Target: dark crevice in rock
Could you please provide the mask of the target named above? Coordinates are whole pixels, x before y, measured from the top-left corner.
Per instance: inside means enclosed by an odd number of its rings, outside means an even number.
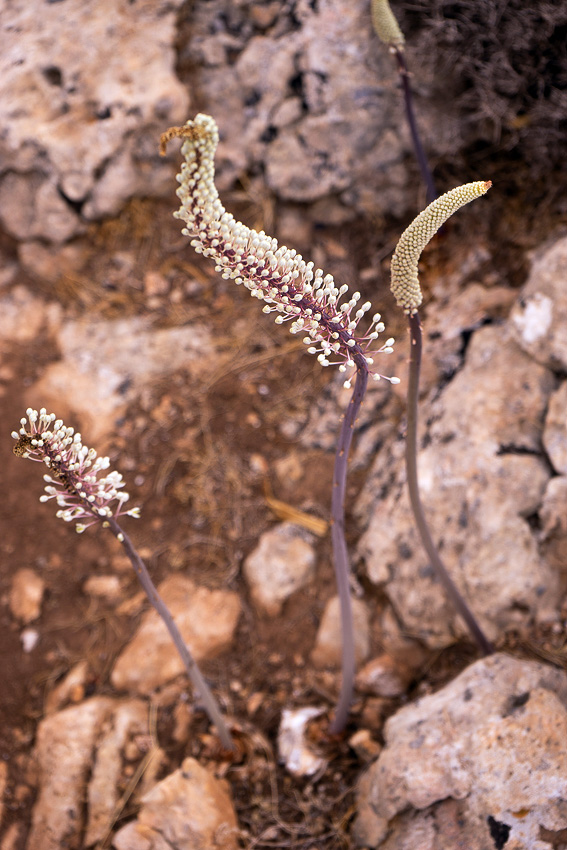
[[[63,76],[60,68],[56,66],[46,66],[42,72],[44,77],[49,84],[60,88],[63,84]]]
[[[523,693],[514,695],[508,699],[502,716],[507,717],[513,714],[521,708],[525,706],[529,700],[531,695],[529,691]]]
[[[508,840],[511,829],[511,827],[504,823],[497,821],[493,816],[489,815],[487,821],[492,839],[493,839],[496,850],[503,850]]]
[[[527,446],[508,444],[501,444],[496,452],[496,456],[511,455],[524,455],[540,457],[543,455],[540,449],[533,449]]]
[[[82,209],[87,199],[83,198],[78,200],[74,200],[67,196],[61,187],[57,186],[57,191],[59,195],[65,202],[77,215],[81,215]]]

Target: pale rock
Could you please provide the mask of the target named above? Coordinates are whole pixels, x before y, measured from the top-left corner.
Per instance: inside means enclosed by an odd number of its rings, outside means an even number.
[[[148,707],[140,700],[115,700],[104,697],[94,697],[79,705],[67,708],[43,719],[38,728],[34,757],[38,772],[39,790],[32,816],[32,826],[26,850],[59,850],[63,847],[90,846],[105,835],[120,797],[124,780],[123,754],[138,737],[146,741],[149,737]],[[135,756],[142,759],[142,752],[136,746]],[[133,761],[134,754],[129,751],[129,758]]]
[[[486,327],[473,333],[463,366],[433,402],[423,402],[420,409],[421,432],[419,445],[427,444],[417,453],[422,500],[434,540],[449,571],[491,640],[508,628],[547,618],[559,601],[558,575],[542,557],[527,518],[538,510],[550,475],[546,462],[538,456],[548,398],[555,385],[554,374],[525,355],[510,336],[509,327]],[[358,546],[370,580],[384,588],[405,630],[434,647],[446,646],[465,631],[434,574],[417,533],[407,494],[403,436],[380,455],[368,481],[359,511],[361,518],[370,510],[370,523]],[[372,509],[367,493],[380,493],[384,495]]]
[[[374,696],[390,698],[398,697],[405,693],[410,679],[411,673],[406,665],[388,654],[382,654],[366,663],[356,676],[356,686],[357,690]]]
[[[382,747],[372,736],[368,729],[363,728],[356,731],[348,740],[349,746],[353,749],[360,761],[368,763],[376,758],[380,754]]]
[[[75,278],[88,258],[88,249],[86,245],[78,241],[65,245],[52,245],[37,241],[25,241],[18,246],[18,255],[22,268],[35,279],[54,283],[65,277]]]
[[[29,568],[19,568],[12,579],[9,601],[10,608],[12,615],[22,623],[27,624],[37,619],[41,612],[41,605],[45,588],[45,582],[36,572]]]
[[[120,782],[122,775],[122,761],[124,752],[137,736],[149,738],[149,708],[142,700],[130,700],[116,705],[111,715],[102,722],[97,739],[96,752],[88,785],[87,800],[88,815],[84,842],[87,848],[103,839],[112,821],[112,816],[120,797]],[[142,753],[136,747],[136,755],[141,759]]]
[[[192,655],[197,662],[211,657],[230,646],[240,613],[241,607],[238,595],[230,591],[209,589],[195,585],[192,581],[180,575],[172,575],[158,586],[158,591],[169,609]],[[185,669],[163,621],[154,610],[150,610],[145,615],[134,637],[119,656],[112,671],[111,680],[114,687],[119,690],[127,690],[142,694],[149,694],[182,673]]]
[[[565,280],[567,276],[567,237],[563,236],[550,246],[546,246],[534,260],[529,277],[511,314],[512,327],[519,345],[539,362],[557,371],[563,372],[567,371],[567,336],[564,331],[567,324],[567,294],[565,286]]]
[[[378,760],[372,765],[359,787],[359,809],[362,814],[354,826],[354,837],[358,846],[398,850],[418,847],[434,850],[456,846],[455,835],[467,850],[483,850],[494,845],[490,827],[508,830],[509,845],[519,850],[551,850],[553,844],[541,837],[541,829],[558,832],[567,828],[567,753],[564,742],[567,731],[567,676],[563,671],[540,663],[521,660],[498,654],[476,662],[440,691],[400,710],[386,722],[384,730],[385,746]]]
[[[48,695],[45,704],[45,715],[52,714],[60,709],[70,702],[75,703],[80,702],[84,697],[88,671],[88,662],[84,659],[73,666],[61,682],[58,683]]]
[[[541,524],[540,536],[542,552],[552,568],[563,571],[567,570],[567,476],[557,476],[549,480],[539,513]]]
[[[139,397],[142,388],[180,368],[186,368],[192,375],[203,369],[208,358],[213,356],[210,334],[203,325],[195,325],[177,328],[154,329],[148,319],[139,317],[109,321],[93,321],[87,318],[65,323],[57,336],[62,359],[48,365],[39,381],[28,390],[28,402],[35,407],[45,406],[65,420],[73,416],[79,418],[79,429],[87,442],[94,443],[112,434],[116,426],[116,422],[130,404]]]
[[[287,770],[297,777],[311,776],[325,769],[327,760],[315,752],[306,737],[307,728],[309,722],[323,713],[324,709],[312,706],[296,709],[283,709],[278,735],[278,750],[280,762],[284,763]]]
[[[120,580],[116,575],[101,575],[99,576],[90,576],[86,581],[83,587],[83,591],[88,595],[103,598],[109,601],[115,601],[120,597],[122,592]]]
[[[199,848],[210,850],[237,850],[239,832],[235,813],[226,782],[216,778],[193,758],[186,758],[180,768],[160,782],[142,798],[142,805],[136,821],[126,825],[114,837],[112,846],[118,850],[195,850]]]
[[[112,712],[113,700],[105,697],[95,697],[80,705],[68,708],[42,720],[38,727],[34,756],[38,766],[39,790],[32,816],[32,823],[26,850],[59,850],[64,846],[78,846],[84,825],[84,804],[87,780],[92,762],[93,752],[101,723]]]
[[[174,73],[175,12],[182,0],[145,0],[126,10],[104,1],[91,8],[78,0],[45,4],[40,17],[26,0],[16,0],[3,15],[3,48],[0,52],[0,113],[6,130],[0,143],[0,216],[4,226],[17,240],[37,239],[60,243],[85,229],[85,221],[118,212],[126,200],[143,191],[143,195],[161,193],[171,182],[171,167],[157,156],[157,141],[160,131],[187,118],[188,95]]]
[[[342,652],[342,635],[339,596],[334,596],[327,602],[316,636],[315,646],[311,653],[312,662],[316,667],[335,666],[341,664]],[[367,658],[370,647],[370,632],[369,613],[364,601],[353,597],[352,605],[356,662],[361,663]]]
[[[62,308],[53,302],[47,302],[31,293],[28,289],[23,286],[18,285],[0,299],[0,342],[10,342],[23,343],[32,341],[38,337],[43,330],[53,332],[57,329],[61,319]]]
[[[286,599],[313,579],[315,567],[315,553],[312,542],[313,537],[293,523],[285,522],[262,534],[257,547],[253,551],[245,560],[243,570],[254,603],[259,610],[270,616],[278,616]]]
[[[563,381],[559,388],[551,395],[543,433],[543,443],[555,471],[562,475],[567,474],[567,381]]]
[[[283,10],[272,32],[260,36],[250,29],[250,11],[231,6],[231,24],[218,4],[211,3],[196,9],[192,20],[192,34],[185,53],[200,67],[199,82],[207,110],[217,118],[221,131],[218,162],[221,192],[251,165],[263,167],[269,188],[281,199],[299,202],[323,200],[318,212],[318,221],[334,220],[337,214],[352,215],[352,210],[400,215],[407,205],[411,175],[403,160],[410,154],[411,141],[404,127],[405,118],[399,104],[398,79],[392,58],[373,35],[368,6],[363,0],[339,0],[333,3],[301,5],[301,11],[294,9],[293,22]],[[427,149],[441,149],[458,126],[450,115],[441,122],[436,113],[426,127],[421,123]],[[238,56],[226,74],[226,48],[236,49]]]

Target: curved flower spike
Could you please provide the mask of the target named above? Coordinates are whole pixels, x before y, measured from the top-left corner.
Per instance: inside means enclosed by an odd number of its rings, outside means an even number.
[[[416,313],[422,301],[422,295],[418,278],[418,262],[424,248],[435,234],[454,212],[464,205],[486,193],[492,185],[491,181],[477,181],[459,186],[443,195],[434,201],[421,212],[400,237],[391,262],[391,290],[398,304],[407,314],[412,315]]]
[[[182,206],[174,215],[185,222],[184,234],[192,237],[191,244],[196,252],[212,259],[216,269],[223,277],[244,285],[256,299],[264,302],[263,313],[276,313],[275,323],[290,322],[290,332],[303,334],[308,353],[316,355],[321,366],[338,365],[341,372],[351,371],[344,385],[348,387],[356,369],[363,369],[377,381],[382,376],[372,369],[375,354],[392,352],[393,338],[378,346],[375,341],[385,329],[379,313],[374,313],[365,334],[359,335],[358,328],[360,321],[371,309],[370,301],[360,304],[361,294],[355,291],[346,302],[348,285],[337,286],[332,276],[314,268],[314,263],[305,261],[297,252],[282,245],[262,231],[258,232],[237,221],[222,205],[214,181],[214,158],[219,139],[217,124],[211,116],[199,113],[193,121],[189,121],[182,127],[172,127],[161,136],[161,150],[163,154],[168,141],[176,137],[184,139],[182,150],[185,161],[177,178],[180,185],[177,191]]]
[[[82,445],[81,433],[75,433],[73,428],[65,426],[62,420],[56,420],[55,414],[47,414],[45,407],[38,411],[28,407],[25,417],[20,420],[20,429],[11,433],[16,442],[12,451],[18,456],[44,463],[51,474],[44,475],[45,493],[39,500],[43,502],[55,499],[58,506],[57,517],[67,522],[77,522],[76,529],[79,533],[98,521],[105,521],[123,515],[139,518],[140,508],[123,509],[130,496],[123,490],[124,482],[121,474],[113,470],[101,477],[100,472],[108,469],[110,462],[109,457],[97,457],[97,451]],[[78,520],[89,520],[86,524]]]

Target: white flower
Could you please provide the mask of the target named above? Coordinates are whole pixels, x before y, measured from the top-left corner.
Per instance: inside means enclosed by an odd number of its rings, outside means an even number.
[[[277,325],[289,321],[291,334],[303,333],[308,353],[315,354],[322,366],[337,365],[364,369],[377,380],[382,376],[370,369],[376,354],[390,352],[393,340],[389,340],[381,346],[376,346],[376,340],[385,328],[377,312],[363,336],[357,333],[360,321],[371,309],[370,301],[359,306],[360,293],[355,292],[344,302],[349,286],[337,286],[332,275],[315,268],[313,262],[307,262],[295,250],[279,245],[276,239],[245,226],[224,209],[214,183],[214,158],[218,142],[218,129],[213,117],[200,114],[180,128],[172,128],[162,136],[162,150],[169,139],[180,136],[184,139],[182,150],[185,160],[177,178],[180,185],[177,192],[182,207],[174,214],[185,222],[184,234],[190,236],[195,250],[214,261],[216,271],[226,279],[231,279],[249,289],[251,295],[264,303],[263,313],[274,313]]]
[[[81,532],[91,525],[108,517],[126,515],[138,518],[140,514],[139,508],[122,510],[130,495],[123,490],[124,482],[120,473],[112,471],[101,477],[100,472],[108,469],[110,462],[109,457],[97,457],[97,452],[83,445],[80,433],[75,433],[73,428],[65,426],[62,420],[56,420],[55,414],[48,414],[43,407],[39,412],[29,407],[26,412],[27,418],[21,418],[19,431],[12,432],[12,436],[17,442],[13,449],[16,455],[44,463],[51,473],[44,475],[45,493],[39,499],[44,503],[54,498],[59,509],[56,515],[65,521],[70,522],[87,519],[87,523],[77,521],[76,530]]]

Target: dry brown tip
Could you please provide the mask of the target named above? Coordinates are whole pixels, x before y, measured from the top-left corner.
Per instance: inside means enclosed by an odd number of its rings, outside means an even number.
[[[180,127],[177,126],[171,127],[161,134],[160,139],[159,152],[161,156],[165,156],[167,145],[173,138],[178,138],[194,140],[204,135],[203,129],[200,127],[196,127],[192,124],[188,124]]]

